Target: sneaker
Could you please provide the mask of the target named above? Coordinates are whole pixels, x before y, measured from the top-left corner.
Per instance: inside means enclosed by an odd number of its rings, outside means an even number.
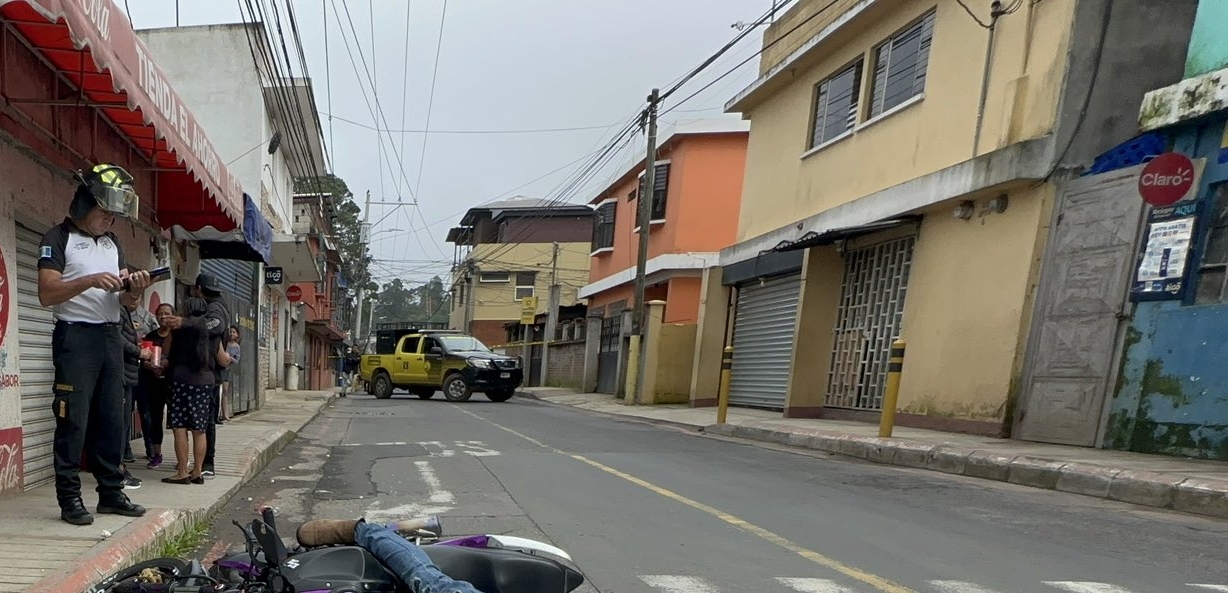
[[[142,482],[140,479],[130,475],[127,475],[122,482],[124,489],[129,490],[133,490],[138,489],[142,486]]]
[[[215,477],[215,472],[213,468],[208,468],[203,470],[201,474],[203,477],[210,478]]]
[[[135,463],[136,459],[134,455],[130,452],[124,455],[122,461],[124,463]]]
[[[66,522],[73,525],[82,526],[89,525],[93,523],[94,518],[84,506],[80,499],[76,499],[62,507],[61,519]]]
[[[147,466],[147,467],[151,469],[155,469],[161,466],[163,462],[163,457],[160,453],[152,456]]]

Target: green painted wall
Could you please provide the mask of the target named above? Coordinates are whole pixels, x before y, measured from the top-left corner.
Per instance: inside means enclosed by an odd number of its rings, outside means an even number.
[[[1199,3],[1186,61],[1185,78],[1191,78],[1228,67],[1228,29],[1228,0],[1203,0]]]

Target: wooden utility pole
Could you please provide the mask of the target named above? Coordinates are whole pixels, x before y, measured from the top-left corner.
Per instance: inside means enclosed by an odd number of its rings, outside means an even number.
[[[628,394],[633,404],[641,402],[646,357],[644,349],[647,325],[645,300],[646,284],[646,265],[648,257],[651,214],[656,177],[657,127],[658,108],[660,100],[659,89],[654,88],[648,98],[648,105],[644,113],[647,130],[647,145],[644,180],[639,193],[638,201],[637,222],[639,230],[639,245],[635,281],[635,300],[632,314],[634,333],[631,340],[631,347],[636,353],[635,387],[633,394]]]

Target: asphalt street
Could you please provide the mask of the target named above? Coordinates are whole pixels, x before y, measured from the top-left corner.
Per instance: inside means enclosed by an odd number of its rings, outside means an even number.
[[[285,534],[309,518],[400,518],[427,513],[441,514],[446,532],[511,534],[548,541],[570,552],[589,581],[581,591],[629,593],[801,592],[806,593],[1168,593],[1228,590],[1228,523],[1060,493],[847,460],[818,453],[718,439],[691,432],[517,398],[497,405],[476,394],[471,402],[456,404],[399,394],[389,401],[358,395],[332,403],[267,470],[234,499],[199,555],[208,559],[241,544],[231,519],[249,521],[260,505],[276,506]]]

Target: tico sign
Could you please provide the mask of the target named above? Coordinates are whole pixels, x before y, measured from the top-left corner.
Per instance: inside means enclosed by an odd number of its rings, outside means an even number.
[[[1196,175],[1195,166],[1191,159],[1181,153],[1169,152],[1158,156],[1147,163],[1140,174],[1138,182],[1138,191],[1144,201],[1155,207],[1166,207],[1179,201],[1189,193],[1194,184]]]

